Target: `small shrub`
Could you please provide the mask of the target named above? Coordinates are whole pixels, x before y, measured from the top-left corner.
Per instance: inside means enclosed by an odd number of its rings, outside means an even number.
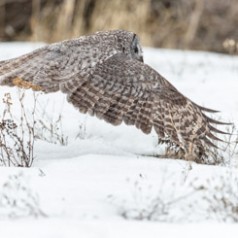
[[[38,101],[37,107],[38,109],[37,114],[37,118],[35,128],[36,133],[35,134],[36,138],[50,143],[57,144],[65,146],[68,144],[68,136],[66,136],[63,132],[63,128],[62,123],[63,119],[62,114],[59,114],[57,118],[55,119],[51,116],[53,115],[48,115],[45,110],[46,107],[44,107],[44,110],[40,110],[43,108]]]
[[[35,141],[38,139],[51,143],[63,145],[68,145],[68,137],[63,134],[62,117],[61,113],[56,119],[46,113],[46,107],[42,107],[38,99],[40,94],[33,92],[32,99],[33,97],[33,107],[26,107],[25,91],[19,90],[19,96],[17,101],[13,101],[10,93],[6,93],[3,98],[3,102],[4,108],[1,116],[0,117],[0,166],[31,167],[35,158],[34,149]],[[13,104],[20,104],[20,116],[15,117],[13,113]]]
[[[12,106],[13,102],[10,94],[6,93],[3,99],[3,103],[5,106],[0,121],[0,166],[9,166],[30,167],[34,160],[34,153],[35,131],[35,115],[36,97],[34,93],[34,101],[33,110],[30,116],[26,112],[24,104],[24,100],[25,94],[20,91],[19,98],[21,113],[19,122],[14,119],[12,112]]]
[[[198,207],[204,207],[205,213],[205,219],[221,222],[229,222],[238,223],[238,178],[236,174],[231,171],[227,171],[229,172],[219,174],[217,177],[213,177],[207,180],[205,184],[197,186],[193,185],[195,190],[198,190],[202,192],[200,199],[196,204],[190,205],[192,210],[196,211]]]
[[[39,197],[30,187],[27,181],[28,181],[24,174],[20,172],[20,173],[14,175],[10,175],[2,185],[0,188],[0,218],[18,218],[23,217],[34,216],[32,217],[46,216],[40,207]]]
[[[171,180],[163,180],[158,186],[154,186],[150,184],[147,180],[140,176],[139,178],[132,182],[128,180],[132,186],[130,190],[130,196],[125,199],[119,199],[114,196],[110,196],[110,199],[118,208],[119,215],[126,219],[133,220],[145,220],[149,221],[172,222],[181,222],[182,219],[184,219],[181,213],[176,212],[177,209],[181,209],[183,203],[188,201],[186,200],[198,192],[191,187],[185,192],[177,191],[178,185],[174,183],[171,183]],[[166,189],[169,187],[171,189]]]

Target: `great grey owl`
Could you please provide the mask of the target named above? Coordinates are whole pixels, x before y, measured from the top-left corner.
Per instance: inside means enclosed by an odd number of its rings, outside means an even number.
[[[67,100],[83,113],[88,113],[117,126],[123,122],[128,125],[133,125],[147,134],[154,128],[160,140],[180,149],[187,157],[193,160],[207,156],[207,148],[214,145],[210,140],[220,140],[211,133],[224,133],[211,125],[213,124],[224,124],[208,117],[204,112],[212,113],[216,111],[199,106],[186,97],[157,72],[149,66],[143,63],[142,49],[138,38],[135,33],[122,30],[113,30],[111,31],[98,32],[94,34],[48,45],[20,57],[0,62],[0,85],[16,86],[41,90],[48,93],[60,90],[67,95]]]

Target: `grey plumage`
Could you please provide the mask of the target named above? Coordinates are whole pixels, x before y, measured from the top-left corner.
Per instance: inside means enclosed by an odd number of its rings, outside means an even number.
[[[90,113],[116,126],[123,122],[128,125],[133,125],[147,134],[154,128],[160,140],[169,143],[182,150],[187,158],[199,161],[202,158],[207,156],[208,146],[215,146],[210,140],[219,140],[211,132],[222,133],[210,124],[223,124],[207,117],[203,112],[216,112],[213,110],[201,107],[190,100],[182,94],[156,71],[149,66],[143,63],[142,49],[138,37],[134,33],[122,30],[99,32],[92,35],[86,36],[49,45],[17,58],[0,62],[0,85],[17,86],[48,92],[54,92],[60,90],[67,94],[67,100],[83,113]]]

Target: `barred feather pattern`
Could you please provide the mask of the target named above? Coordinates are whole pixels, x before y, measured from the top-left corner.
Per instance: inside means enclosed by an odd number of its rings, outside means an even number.
[[[15,77],[23,81],[22,85],[26,85],[34,90],[39,89],[45,92],[52,92],[60,90],[67,95],[67,100],[83,113],[88,113],[116,126],[123,122],[128,125],[133,125],[144,133],[148,134],[154,129],[158,136],[160,142],[165,142],[170,146],[183,152],[184,158],[200,162],[209,155],[209,147],[217,147],[212,141],[221,140],[212,133],[225,133],[212,126],[212,124],[226,124],[207,117],[206,112],[213,113],[217,111],[199,106],[183,95],[161,75],[149,66],[143,63],[142,51],[138,37],[134,33],[121,30],[99,32],[95,34],[61,42],[49,45],[17,58],[0,62],[0,85],[15,86]]]
[[[103,62],[96,65],[92,71],[77,76],[77,81],[75,78],[61,85],[62,91],[68,93],[68,101],[70,102],[83,113],[89,113],[114,125],[119,125],[123,122],[128,125],[134,125],[148,135],[154,127],[159,138],[182,150],[186,156],[186,154],[192,155],[195,161],[199,162],[207,156],[209,146],[216,147],[209,139],[220,140],[211,133],[212,131],[224,133],[211,126],[212,119],[206,116],[203,112],[211,109],[200,107],[184,96],[177,90],[165,79],[160,74],[144,63],[126,58],[126,55],[118,54]],[[81,82],[78,86],[73,88],[72,85],[76,85],[75,81]]]

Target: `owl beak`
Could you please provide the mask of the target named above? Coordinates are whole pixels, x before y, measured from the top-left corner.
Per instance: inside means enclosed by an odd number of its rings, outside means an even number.
[[[140,56],[139,59],[139,61],[144,62],[143,57],[144,56]]]

